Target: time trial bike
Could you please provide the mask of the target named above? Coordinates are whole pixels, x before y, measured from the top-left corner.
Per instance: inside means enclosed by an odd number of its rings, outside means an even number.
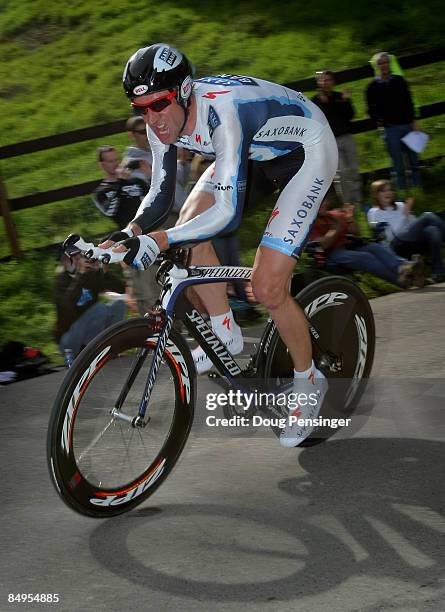
[[[245,282],[250,280],[252,269],[245,267],[188,265],[187,250],[170,250],[164,254],[156,277],[161,287],[159,299],[145,317],[129,319],[111,326],[89,343],[76,358],[63,381],[54,404],[48,428],[47,451],[50,474],[60,496],[73,510],[94,517],[109,517],[130,510],[148,498],[165,480],[180,456],[192,427],[196,398],[196,371],[188,344],[172,323],[178,319],[210,358],[218,374],[218,381],[232,389],[253,390],[261,379],[268,390],[281,388],[282,381],[293,376],[292,362],[272,319],[267,321],[256,351],[245,368],[231,354],[185,295],[184,290],[193,285],[220,282]],[[335,393],[335,401],[343,414],[351,414],[361,397],[372,368],[375,342],[374,318],[367,298],[350,279],[339,276],[329,276],[317,280],[300,289],[294,297],[306,314],[312,341],[314,362],[330,381],[328,396]],[[123,258],[123,254],[98,253],[97,248],[73,234],[65,243],[77,245],[87,257],[95,255],[105,263]],[[248,413],[241,407],[244,416],[251,417],[253,408]]]

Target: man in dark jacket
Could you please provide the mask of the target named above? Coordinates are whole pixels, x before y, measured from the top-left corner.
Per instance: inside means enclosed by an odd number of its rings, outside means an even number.
[[[102,145],[97,150],[97,160],[106,174],[92,195],[93,201],[102,214],[113,219],[119,227],[124,226],[134,218],[142,200],[148,191],[149,187],[147,180],[137,176],[133,176],[133,171],[137,171],[137,165],[142,162],[142,157],[133,156],[131,161],[136,163],[136,168],[121,164],[120,157],[116,149],[110,145]]]
[[[114,220],[118,228],[125,227],[135,216],[140,205],[150,186],[151,166],[151,152],[143,150],[144,140],[143,135],[136,132],[136,146],[127,148],[123,162],[121,162],[118,151],[112,145],[103,145],[97,148],[97,160],[105,174],[103,179],[92,195],[93,201],[102,214]],[[154,268],[144,271],[132,268],[125,271],[128,284],[127,288],[140,315],[143,316],[159,296],[159,287],[156,282],[156,272]],[[141,129],[138,122],[128,120],[127,129],[133,131]],[[131,119],[142,119],[135,117]],[[145,135],[145,142],[148,142]]]
[[[105,272],[100,268],[98,263],[85,259],[77,249],[73,248],[69,257],[63,254],[62,259],[63,269],[56,275],[54,293],[57,315],[55,337],[63,354],[68,350],[74,358],[89,341],[109,326],[123,319],[126,311],[126,304],[124,300],[120,299],[108,304],[98,302],[99,294],[105,291],[111,291],[117,293],[125,293],[124,283],[117,277],[109,272]]]
[[[374,120],[376,127],[384,129],[384,135],[388,151],[393,163],[398,189],[406,189],[406,184],[404,156],[407,157],[411,172],[412,186],[420,186],[420,179],[417,154],[405,145],[401,139],[410,132],[418,129],[415,120],[414,106],[408,86],[404,78],[391,72],[390,56],[386,53],[380,53],[373,57],[379,75],[367,86],[366,95],[369,117]]]
[[[324,113],[335,136],[339,154],[338,176],[339,180],[334,181],[338,196],[345,202],[357,204],[361,202],[361,180],[359,172],[359,163],[356,144],[352,134],[351,120],[354,116],[354,109],[351,102],[349,89],[342,92],[334,91],[335,81],[334,74],[330,71],[326,70],[316,73],[317,89],[317,95],[311,99]]]

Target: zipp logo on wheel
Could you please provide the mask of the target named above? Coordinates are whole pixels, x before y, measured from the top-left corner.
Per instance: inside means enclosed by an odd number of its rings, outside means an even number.
[[[344,300],[348,300],[348,295],[344,293],[337,292],[333,292],[324,294],[318,297],[310,303],[308,305],[305,309],[305,313],[309,319],[314,315],[320,311],[331,306],[340,306],[344,304]]]
[[[70,399],[68,407],[66,411],[62,432],[61,445],[68,457],[71,444],[71,434],[73,419],[82,395],[86,387],[96,372],[105,362],[108,359],[111,346],[106,346],[94,359],[81,376]]]
[[[345,398],[345,406],[348,406],[350,401],[353,399],[361,381],[366,364],[368,352],[368,335],[365,318],[356,314],[354,320],[358,334],[359,345],[358,350],[356,367],[352,378],[351,385]]]
[[[164,470],[165,468],[166,459],[161,459],[157,466],[154,469],[142,482],[137,483],[131,488],[111,494],[97,492],[95,497],[90,498],[91,503],[97,506],[114,506],[127,503],[140,495],[150,487],[157,480]]]

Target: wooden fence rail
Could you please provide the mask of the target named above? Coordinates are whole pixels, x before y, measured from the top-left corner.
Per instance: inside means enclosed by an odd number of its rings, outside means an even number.
[[[125,120],[119,120],[113,122],[75,130],[64,133],[13,144],[0,147],[0,160],[75,143],[100,138],[125,131]],[[445,60],[445,47],[399,58],[400,65],[405,69],[426,65]],[[370,63],[363,66],[336,72],[335,77],[338,84],[346,82],[350,82],[367,78],[372,78],[373,72]],[[285,84],[289,88],[302,91],[315,89],[315,78],[309,78]]]
[[[87,195],[91,194],[100,181],[98,180],[91,181],[69,186],[10,199],[9,204],[11,211],[17,211],[45,204]],[[419,111],[421,119],[443,114],[445,114],[445,102],[440,102],[420,107]],[[352,131],[356,134],[376,129],[370,119],[363,119],[352,122]]]
[[[11,217],[11,212],[86,195],[90,194],[98,184],[97,180],[15,198],[8,200],[5,188],[0,179],[0,211],[3,217],[13,256],[18,257],[20,253],[18,240]],[[125,119],[112,122],[80,129],[0,147],[0,160],[94,139],[100,138],[125,131]],[[402,68],[407,69],[427,65],[445,60],[445,47],[398,58]],[[335,76],[337,83],[350,82],[373,77],[373,71],[369,63],[363,66],[336,72]],[[422,106],[419,110],[420,119],[445,114],[445,101]],[[286,84],[286,86],[296,90],[314,90],[316,80],[312,77]],[[375,129],[371,119],[362,119],[352,123],[354,133],[361,133]]]

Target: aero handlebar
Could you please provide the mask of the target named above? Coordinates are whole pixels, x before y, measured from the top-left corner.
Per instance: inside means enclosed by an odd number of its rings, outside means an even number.
[[[77,249],[88,259],[93,259],[105,264],[122,262],[127,252],[121,252],[117,253],[113,251],[114,247],[119,245],[119,242],[114,244],[113,246],[106,249],[97,247],[92,243],[85,242],[82,237],[76,234],[70,234],[63,244],[63,249],[66,254],[70,256],[70,250],[72,251],[73,247]]]

